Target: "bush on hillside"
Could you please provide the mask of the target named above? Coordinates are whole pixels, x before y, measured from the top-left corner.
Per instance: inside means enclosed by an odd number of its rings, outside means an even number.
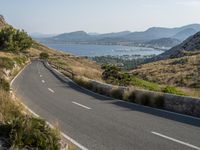
[[[13,149],[39,149],[46,149],[59,150],[60,148],[60,141],[58,133],[50,128],[45,122],[44,120],[37,118],[30,117],[26,116],[27,117],[18,117],[9,122],[10,128],[10,133],[9,133],[11,144]]]
[[[132,85],[137,87],[141,87],[148,90],[156,91],[160,91],[160,87],[159,84],[158,84],[151,82],[138,78],[134,76],[132,76],[132,80],[131,83]]]
[[[14,57],[14,61],[19,65],[21,65],[25,63],[27,61],[27,57],[23,56],[18,56],[20,57]]]
[[[14,27],[9,26],[8,27],[4,27],[4,28],[0,30],[0,49],[4,50],[5,51],[13,52],[17,53],[19,52],[23,52],[31,47],[32,43],[32,40],[24,30],[19,30],[12,28]]]
[[[41,52],[43,53],[40,53],[40,59],[44,59],[45,60],[49,58],[49,54],[45,52]]]
[[[0,79],[0,89],[7,91],[11,90],[10,89],[10,88],[9,81],[8,83],[5,79],[1,78]]]
[[[11,69],[14,67],[14,63],[10,58],[4,57],[0,57],[0,68]]]
[[[116,85],[125,86],[130,85],[131,77],[128,73],[125,73],[121,71],[121,69],[113,65],[106,65],[102,66],[102,69],[104,69],[104,72],[102,74],[102,78],[108,83],[114,84]]]
[[[186,95],[181,91],[179,90],[175,87],[171,86],[167,86],[163,88],[162,91],[162,92],[167,93],[179,95]]]

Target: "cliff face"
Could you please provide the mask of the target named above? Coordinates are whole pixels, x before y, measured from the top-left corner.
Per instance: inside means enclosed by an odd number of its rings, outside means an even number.
[[[1,14],[0,17],[0,28],[1,28],[7,25],[7,24],[3,16]]]

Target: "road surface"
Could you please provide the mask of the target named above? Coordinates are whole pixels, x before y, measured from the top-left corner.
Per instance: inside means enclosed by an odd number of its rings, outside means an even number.
[[[54,125],[57,121],[58,122],[62,132],[69,136],[87,149],[94,150],[191,150],[193,149],[200,150],[200,119],[198,119],[147,107],[137,105],[118,100],[113,100],[113,99],[98,95],[83,89],[78,86],[71,81],[55,71],[45,67],[43,63],[39,61],[33,61],[30,65],[29,64],[14,81],[12,87],[15,91],[22,99],[23,103],[36,113]]]

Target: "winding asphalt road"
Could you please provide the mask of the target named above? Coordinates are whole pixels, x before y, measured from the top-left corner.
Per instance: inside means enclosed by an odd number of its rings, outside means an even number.
[[[23,103],[40,116],[53,124],[58,121],[61,131],[85,147],[85,149],[96,150],[191,150],[193,149],[200,150],[200,119],[195,118],[146,107],[133,104],[118,100],[116,100],[95,94],[79,87],[70,80],[57,72],[50,67],[45,65],[39,61],[34,61],[29,65],[28,65],[20,75],[13,82],[12,87],[15,91],[22,99]]]

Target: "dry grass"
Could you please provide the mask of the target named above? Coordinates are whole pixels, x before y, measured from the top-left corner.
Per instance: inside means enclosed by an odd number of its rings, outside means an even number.
[[[133,74],[138,76],[146,80],[147,80],[161,84],[171,85],[183,87],[187,87],[191,88],[191,87],[195,88],[199,88],[200,86],[200,55],[197,55],[193,56],[188,56],[180,58],[161,61],[156,62],[142,65],[140,66],[136,69],[130,72],[134,73]]]
[[[0,89],[0,123],[5,123],[10,121],[16,118],[17,117],[18,117],[29,114],[31,114],[25,109],[17,98],[13,98],[11,94],[8,92],[2,89]]]
[[[101,80],[101,76],[102,72],[101,67],[94,62],[82,57],[77,57],[72,55],[66,54],[60,54],[56,55],[55,57],[55,55],[50,58],[49,61],[61,71],[66,71],[70,72],[74,75],[76,76],[80,76],[85,77],[91,79]]]
[[[186,94],[194,97],[200,97],[200,88],[179,88],[185,93],[188,93]]]
[[[102,72],[101,67],[93,61],[90,60],[83,57],[79,57],[66,53],[52,49],[49,48],[41,44],[35,42],[32,47],[29,51],[29,56],[33,58],[38,58],[40,53],[42,52],[46,52],[49,54],[50,58],[49,60],[51,64],[58,68],[61,72],[70,72],[77,76],[82,76],[91,79],[101,80],[101,76]]]

